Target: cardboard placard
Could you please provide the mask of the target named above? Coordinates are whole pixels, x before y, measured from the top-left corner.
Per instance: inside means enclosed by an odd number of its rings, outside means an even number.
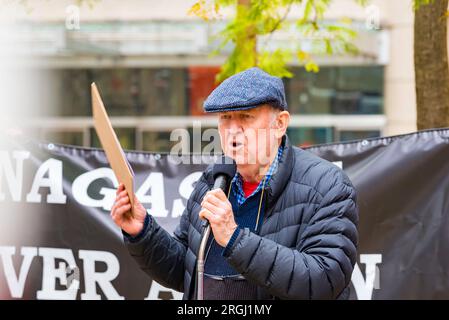
[[[119,183],[123,183],[129,195],[131,206],[133,209],[134,201],[133,197],[134,191],[134,173],[125,155],[118,139],[114,131],[95,83],[91,83],[92,105],[94,124],[96,131],[111,167]]]

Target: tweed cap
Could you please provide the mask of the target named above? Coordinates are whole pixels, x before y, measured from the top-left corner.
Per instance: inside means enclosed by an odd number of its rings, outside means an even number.
[[[216,112],[244,110],[254,108],[262,104],[269,104],[282,110],[286,110],[287,106],[283,82],[280,78],[272,76],[256,67],[253,67],[230,77],[221,83],[208,97],[204,103],[204,110],[209,113]]]

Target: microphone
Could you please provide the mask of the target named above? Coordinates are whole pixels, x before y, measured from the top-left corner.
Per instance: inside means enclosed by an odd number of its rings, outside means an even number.
[[[225,194],[227,193],[231,180],[235,176],[236,172],[236,165],[235,161],[231,158],[226,156],[222,156],[214,165],[212,169],[212,175],[214,179],[214,184],[211,190],[218,189],[222,189]],[[207,219],[203,221],[203,227],[207,227],[209,223]]]
[[[226,156],[222,156],[214,165],[212,169],[212,173],[214,180],[214,184],[212,189],[220,188],[226,193],[229,187],[229,184],[235,175],[236,171],[236,164],[234,160]],[[203,287],[204,275],[205,252],[207,241],[209,237],[211,229],[207,219],[203,221],[204,231],[198,252],[197,267],[197,300],[204,300],[204,285]]]

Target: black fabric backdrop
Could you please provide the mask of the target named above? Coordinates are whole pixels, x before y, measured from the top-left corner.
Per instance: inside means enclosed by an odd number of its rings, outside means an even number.
[[[0,157],[0,209],[1,224],[0,247],[0,298],[36,299],[71,298],[82,299],[102,298],[115,299],[162,299],[179,298],[181,294],[162,288],[139,269],[123,245],[121,233],[109,217],[109,209],[115,197],[113,176],[102,150],[11,139],[2,146]],[[397,136],[315,146],[306,149],[342,167],[356,186],[360,213],[359,235],[359,258],[353,275],[351,295],[352,299],[449,299],[449,219],[449,128]],[[140,199],[163,227],[173,232],[193,185],[206,165],[198,156],[185,156],[192,164],[174,164],[168,156],[142,152],[125,152],[136,175],[136,190]],[[74,265],[67,258],[67,254],[73,256]],[[79,280],[79,288],[69,287]],[[32,261],[27,265],[25,255]],[[102,274],[108,279],[100,281]]]

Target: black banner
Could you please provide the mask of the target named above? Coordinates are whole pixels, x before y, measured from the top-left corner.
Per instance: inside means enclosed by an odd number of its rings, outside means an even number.
[[[117,182],[102,150],[11,139],[0,148],[0,213],[1,221],[0,248],[0,299],[178,299],[183,295],[165,288],[153,281],[139,269],[124,247],[121,233],[109,217],[109,211],[114,201]],[[398,136],[316,146],[308,150],[342,167],[356,186],[360,211],[359,241],[359,258],[352,277],[352,299],[449,299],[449,293],[449,231],[449,129],[440,129]],[[174,231],[195,182],[211,158],[190,155],[184,157],[182,163],[166,155],[138,152],[126,152],[127,157],[136,175],[135,194],[157,221],[169,231]]]

